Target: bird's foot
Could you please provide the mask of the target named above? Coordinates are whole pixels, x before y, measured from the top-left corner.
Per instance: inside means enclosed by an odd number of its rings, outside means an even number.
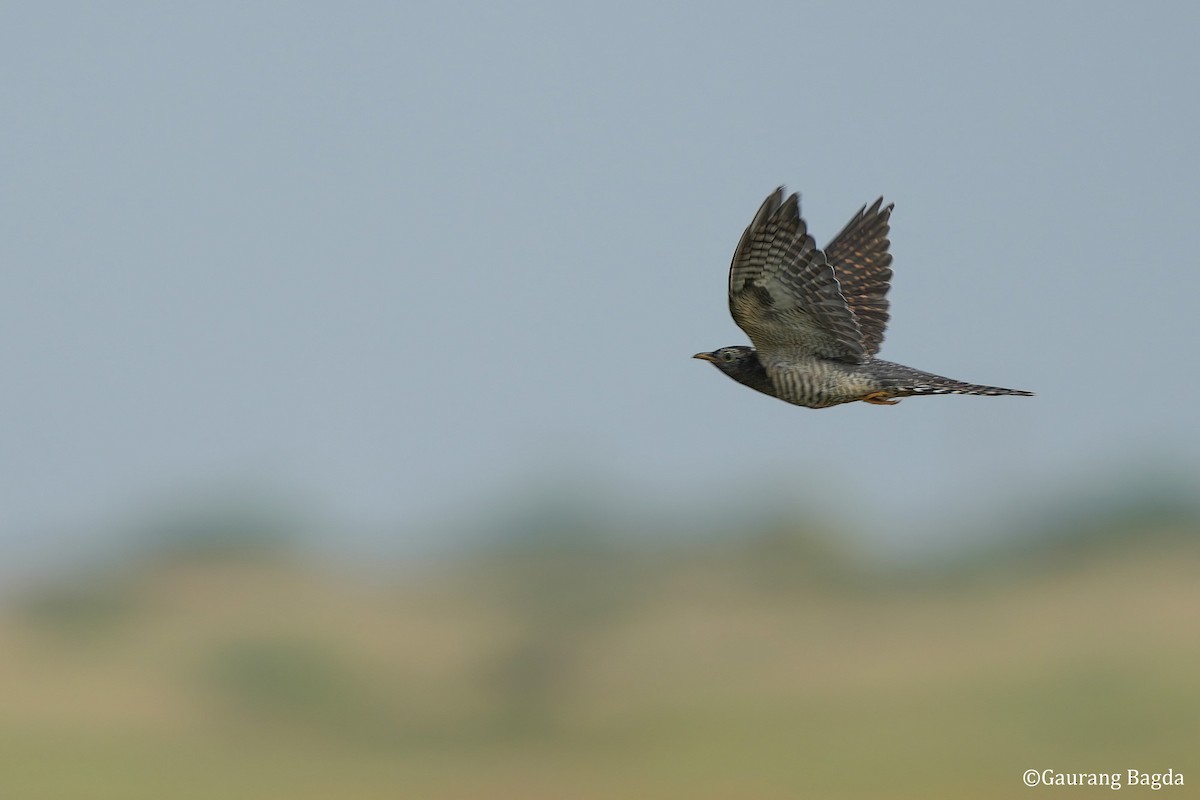
[[[862,398],[862,402],[879,405],[894,405],[899,403],[899,399],[891,399],[890,395],[884,391],[877,391],[869,394]]]

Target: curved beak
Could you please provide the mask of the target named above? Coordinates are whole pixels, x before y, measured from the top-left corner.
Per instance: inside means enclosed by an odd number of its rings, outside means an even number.
[[[694,354],[693,358],[707,361],[715,363],[716,359],[711,353],[705,352]]]

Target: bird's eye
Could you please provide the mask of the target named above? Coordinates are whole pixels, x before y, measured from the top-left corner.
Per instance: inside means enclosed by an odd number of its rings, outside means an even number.
[[[731,362],[734,358],[733,353],[729,351],[726,351],[721,354],[721,359],[726,362]]]

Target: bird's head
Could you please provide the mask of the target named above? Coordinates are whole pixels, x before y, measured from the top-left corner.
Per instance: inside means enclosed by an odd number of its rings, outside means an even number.
[[[723,372],[728,373],[737,372],[752,364],[757,364],[757,358],[753,348],[745,346],[729,346],[720,348],[714,351],[697,353],[692,357],[710,362]]]

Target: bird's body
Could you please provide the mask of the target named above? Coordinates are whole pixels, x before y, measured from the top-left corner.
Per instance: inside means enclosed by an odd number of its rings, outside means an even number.
[[[935,394],[1030,395],[1030,392],[965,383],[876,358],[889,317],[887,294],[892,273],[888,237],[891,206],[882,207],[882,199],[860,211],[824,251],[817,249],[800,215],[797,194],[784,199],[782,187],[768,197],[745,232],[732,260],[729,278],[730,313],[758,349],[734,345],[694,356],[709,361],[731,378],[755,390],[799,406],[822,408],[860,400],[876,404],[893,404],[903,397]]]
[[[788,402],[813,408],[823,408],[870,398],[868,402],[886,404],[889,399],[933,394],[1028,395],[1022,391],[965,383],[884,360],[872,358],[858,365],[810,356],[804,356],[780,362],[775,371],[785,381],[784,392]],[[777,386],[754,350],[747,347],[731,347],[698,356],[713,356],[715,365],[735,381],[772,397],[781,397]],[[722,358],[725,351],[732,351],[728,362]]]

